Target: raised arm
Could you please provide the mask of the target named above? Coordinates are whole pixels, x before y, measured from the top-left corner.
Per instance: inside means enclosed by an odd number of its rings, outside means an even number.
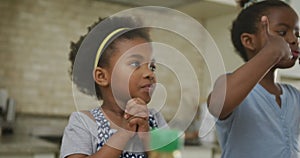
[[[208,104],[210,112],[216,117],[220,119],[224,119],[230,115],[233,111],[247,96],[257,83],[259,83],[262,79],[279,61],[284,60],[290,60],[291,51],[288,45],[283,38],[277,35],[272,34],[269,29],[269,22],[267,17],[263,16],[261,19],[261,32],[258,32],[258,36],[262,37],[261,41],[262,40],[264,44],[254,57],[236,70],[233,73],[219,77],[215,83],[214,87],[208,98]],[[245,48],[255,52],[256,47],[246,39],[243,39],[243,35],[240,37]]]

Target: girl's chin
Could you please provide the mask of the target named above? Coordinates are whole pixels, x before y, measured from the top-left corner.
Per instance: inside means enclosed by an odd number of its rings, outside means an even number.
[[[287,62],[282,63],[278,63],[276,66],[276,67],[282,69],[287,69],[292,67],[296,64],[296,60],[294,59],[291,60]]]
[[[151,100],[151,96],[143,98],[142,98],[145,102],[147,105]]]
[[[151,101],[151,96],[144,96],[140,98],[145,101],[146,105],[147,104]]]

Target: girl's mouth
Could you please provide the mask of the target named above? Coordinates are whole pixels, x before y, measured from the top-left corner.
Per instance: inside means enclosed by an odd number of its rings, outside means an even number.
[[[143,91],[149,92],[153,91],[154,87],[154,85],[152,84],[147,84],[145,85],[144,85],[141,87]]]
[[[293,51],[292,52],[293,58],[298,58],[300,53],[299,51],[295,50]]]

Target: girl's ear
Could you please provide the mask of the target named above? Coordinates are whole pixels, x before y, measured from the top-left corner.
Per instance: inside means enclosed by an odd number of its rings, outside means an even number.
[[[255,43],[255,35],[248,33],[242,33],[241,36],[241,42],[246,49],[248,49],[253,52],[256,50]]]
[[[95,81],[98,85],[103,86],[103,87],[108,85],[109,83],[109,74],[107,70],[103,68],[100,67],[96,67],[94,70],[93,76]]]

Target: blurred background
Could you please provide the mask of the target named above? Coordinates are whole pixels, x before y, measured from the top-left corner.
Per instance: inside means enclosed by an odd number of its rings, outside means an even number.
[[[70,42],[78,40],[80,36],[87,33],[87,27],[94,23],[99,17],[106,17],[129,8],[148,5],[162,6],[172,8],[191,16],[202,24],[211,35],[222,54],[226,71],[232,71],[243,62],[235,52],[230,39],[230,29],[231,23],[239,11],[234,0],[166,0],[162,1],[156,0],[83,0],[0,0],[0,112],[1,116],[0,121],[1,132],[0,143],[0,157],[10,158],[15,157],[53,158],[58,156],[61,137],[71,112],[83,109],[89,109],[96,106],[90,98],[80,93],[74,92],[80,107],[76,107],[74,102],[72,84],[68,72],[70,65],[68,57]],[[190,98],[185,98],[185,104],[197,111],[195,118],[189,128],[185,131],[187,137],[186,146],[183,152],[186,157],[218,157],[219,149],[213,132],[205,139],[199,139],[199,133],[200,119],[212,119],[205,114],[205,102],[212,85],[208,68],[202,56],[195,52],[191,46],[180,39],[176,40],[173,36],[162,36],[160,31],[153,35],[154,39],[167,43],[171,40],[178,50],[185,53],[194,68],[199,81],[200,95],[198,102],[189,102]],[[174,75],[166,75],[167,70],[160,69],[161,76],[159,80],[166,88],[167,95],[162,112],[167,121],[171,120],[176,112],[180,92],[180,88]],[[286,70],[278,72],[278,80],[292,84],[300,89],[300,69],[298,65],[290,70]],[[300,11],[300,1],[296,0],[288,1],[299,14]],[[186,92],[193,98],[193,94],[187,88]],[[207,146],[201,140],[209,142]],[[184,22],[177,25],[184,27]],[[188,74],[190,72],[183,70]]]

